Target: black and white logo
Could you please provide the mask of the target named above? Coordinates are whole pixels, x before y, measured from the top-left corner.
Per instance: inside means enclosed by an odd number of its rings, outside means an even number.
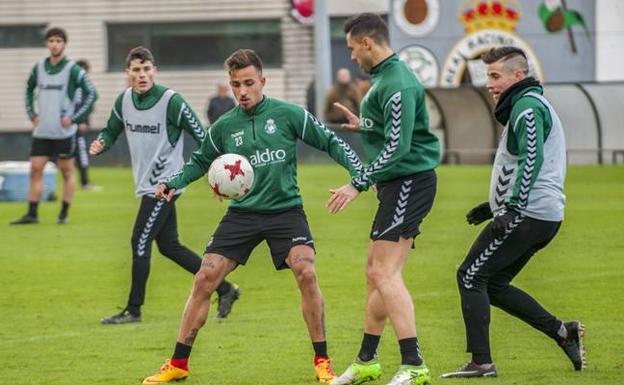
[[[432,52],[422,46],[416,45],[410,45],[400,50],[398,54],[399,56],[408,66],[414,73],[422,84],[426,87],[433,87],[437,86],[439,77],[439,67],[436,59]]]
[[[267,134],[272,134],[276,132],[277,128],[273,119],[268,119],[265,124],[264,129]]]

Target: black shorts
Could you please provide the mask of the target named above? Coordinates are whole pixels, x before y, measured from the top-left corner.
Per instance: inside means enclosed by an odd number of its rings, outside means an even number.
[[[30,156],[38,156],[57,157],[60,159],[70,159],[74,157],[76,146],[76,138],[73,134],[72,136],[64,139],[58,139],[32,138],[32,143]]]
[[[377,184],[378,209],[374,219],[370,235],[370,240],[384,240],[398,242],[400,238],[414,238],[420,233],[419,226],[432,207],[436,192],[437,177],[435,171],[431,170],[390,181]]]
[[[240,264],[245,264],[254,248],[265,239],[271,251],[274,267],[278,270],[287,268],[286,259],[291,248],[297,245],[307,245],[314,249],[314,244],[305,213],[302,207],[296,207],[277,213],[259,213],[249,212],[233,209],[229,209],[221,221],[206,248],[205,252],[219,254]]]

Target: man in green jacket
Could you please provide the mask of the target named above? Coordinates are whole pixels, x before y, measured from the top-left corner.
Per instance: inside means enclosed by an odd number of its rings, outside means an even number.
[[[430,132],[424,89],[413,73],[397,56],[389,46],[388,28],[379,15],[365,13],[348,20],[344,29],[351,56],[364,71],[371,74],[371,87],[362,100],[359,118],[343,106],[339,105],[349,120],[343,127],[361,132],[362,141],[369,163],[362,173],[352,179],[350,183],[334,191],[328,203],[332,214],[341,211],[361,192],[376,184],[379,204],[370,235],[371,243],[366,267],[367,279],[367,299],[364,332],[360,351],[355,360],[333,384],[337,385],[358,384],[379,378],[382,374],[376,352],[386,320],[390,319],[396,334],[401,355],[401,365],[388,385],[422,385],[430,382],[429,371],[422,358],[417,338],[413,301],[403,281],[402,273],[416,236],[420,233],[419,226],[432,207],[437,185],[435,170],[440,156],[438,139]]]
[[[239,105],[226,113],[211,127],[199,150],[194,153],[189,161],[175,177],[157,187],[157,197],[173,198],[178,190],[203,176],[214,159],[221,154],[234,153],[248,157],[254,169],[254,184],[250,192],[239,200],[233,201],[207,246],[201,268],[197,275],[183,315],[176,345],[172,358],[166,362],[158,373],[145,379],[143,384],[159,384],[186,378],[188,374],[188,361],[194,341],[208,314],[210,303],[209,299],[217,284],[239,265],[244,265],[255,247],[264,240],[268,243],[275,268],[279,270],[290,268],[300,289],[303,315],[313,345],[315,374],[320,383],[330,383],[335,376],[331,367],[327,349],[324,321],[323,300],[316,276],[314,242],[308,225],[296,179],[296,143],[300,140],[328,154],[354,177],[361,171],[361,162],[349,146],[308,112],[299,106],[264,96],[263,91],[266,80],[263,75],[261,59],[253,50],[236,50],[225,62],[230,81],[230,85]]]
[[[490,304],[495,306],[520,319],[553,339],[563,350],[577,371],[585,367],[582,336],[584,332],[582,324],[578,321],[563,322],[550,313],[528,294],[510,283],[536,252],[548,245],[559,231],[564,215],[565,196],[563,190],[566,168],[566,152],[563,126],[553,107],[543,95],[543,89],[539,82],[529,75],[529,65],[525,54],[520,48],[506,46],[492,49],[481,56],[487,66],[488,90],[496,102],[495,117],[505,128],[496,152],[490,185],[489,201],[476,206],[467,215],[468,223],[476,225],[492,218],[477,237],[457,272],[457,282],[461,297],[461,306],[466,330],[467,350],[472,356],[470,361],[455,371],[444,374],[442,378],[471,377],[497,377],[497,371],[491,356],[489,340]]]

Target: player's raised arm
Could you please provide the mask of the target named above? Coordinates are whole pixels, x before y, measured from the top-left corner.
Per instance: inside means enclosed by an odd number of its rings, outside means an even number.
[[[298,134],[304,142],[318,149],[326,152],[338,163],[348,170],[352,178],[356,178],[362,172],[364,168],[358,156],[349,145],[340,138],[315,117],[307,111],[303,110],[304,114],[304,121]],[[330,190],[331,196],[327,204],[331,213],[336,213],[345,209],[350,202],[357,198],[360,192],[349,183],[339,188]]]
[[[359,117],[356,115],[346,107],[338,102],[333,103],[333,105],[336,108],[347,118],[348,122],[341,124],[341,128],[349,131],[356,132],[360,132],[359,123]]]
[[[333,131],[329,129],[313,115],[304,109],[299,117],[303,121],[295,126],[297,129],[297,135],[307,144],[322,151],[327,152],[332,159],[349,171],[351,177],[355,177],[361,173],[363,166],[356,152],[343,140],[336,135]]]

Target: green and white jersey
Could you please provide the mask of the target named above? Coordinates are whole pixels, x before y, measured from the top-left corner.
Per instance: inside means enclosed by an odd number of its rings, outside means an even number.
[[[184,165],[183,151],[183,139],[182,130],[186,130],[195,140],[199,145],[206,136],[206,132],[193,111],[179,94],[172,90],[160,85],[154,85],[150,90],[143,94],[138,94],[129,88],[117,98],[106,128],[98,136],[105,141],[105,151],[111,147],[121,132],[125,131],[131,157],[135,187],[135,192],[137,196],[149,195],[153,197],[157,183],[168,179]]]
[[[563,188],[566,171],[566,153],[564,133],[560,119],[550,103],[542,95],[542,87],[532,87],[514,99],[510,118],[504,130],[495,158],[491,181],[489,202],[494,215],[508,207],[512,208],[531,218],[547,221],[563,221],[565,200]]]
[[[57,65],[53,66],[49,63],[49,59],[42,60],[35,65],[27,82],[26,97],[26,110],[31,120],[35,117],[39,116],[39,124],[34,130],[32,137],[50,139],[64,139],[74,135],[77,128],[76,123],[81,122],[90,112],[97,97],[97,93],[94,86],[82,68],[64,57]],[[82,90],[84,102],[77,112],[73,100],[78,89]],[[64,128],[61,123],[62,117],[71,117],[73,124],[68,128]],[[34,93],[37,89],[37,112],[34,106]]]
[[[362,168],[358,157],[347,144],[328,129],[311,114],[299,106],[272,98],[265,97],[251,112],[246,112],[238,106],[223,115],[209,128],[207,137],[203,142],[199,150],[193,153],[190,160],[174,178],[167,182],[168,187],[179,189],[200,178],[206,173],[213,160],[221,154],[234,153],[242,155],[248,158],[254,169],[254,184],[250,192],[239,200],[232,201],[230,207],[253,212],[274,212],[302,205],[302,200],[297,183],[297,140],[300,139],[307,144],[329,154],[335,161],[348,170],[351,176],[356,176]]]
[[[361,174],[352,179],[352,185],[362,192],[374,183],[389,181],[416,173],[434,169],[439,163],[440,153],[439,142],[436,136],[429,131],[429,120],[426,106],[424,89],[411,70],[394,54],[373,68],[371,72],[371,87],[361,102],[360,127],[362,142],[369,164]]]

